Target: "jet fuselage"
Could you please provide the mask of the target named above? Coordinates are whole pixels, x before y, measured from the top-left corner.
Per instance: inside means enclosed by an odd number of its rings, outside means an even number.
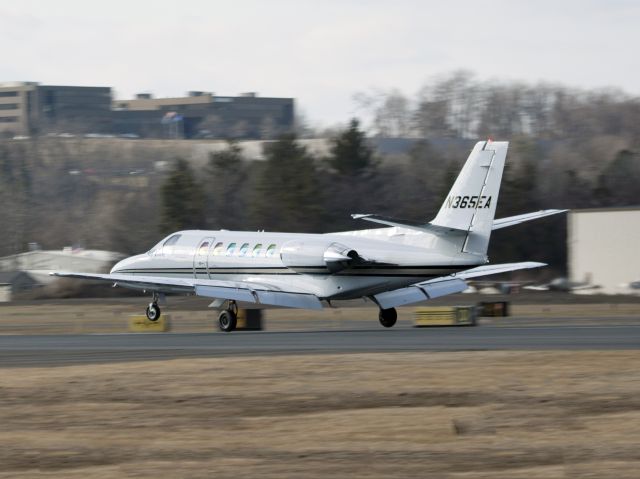
[[[328,234],[298,234],[262,232],[193,230],[177,232],[164,239],[148,252],[125,259],[114,266],[111,273],[178,278],[224,280],[259,284],[263,282],[287,290],[299,290],[313,294],[323,299],[353,299],[405,286],[424,280],[447,275],[485,263],[485,257],[437,248],[439,239],[433,234],[393,227]],[[359,262],[341,268],[340,256],[331,256],[333,250],[356,254]]]

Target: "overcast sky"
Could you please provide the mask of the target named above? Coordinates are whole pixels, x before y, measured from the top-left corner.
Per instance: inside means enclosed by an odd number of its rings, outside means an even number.
[[[429,78],[461,68],[474,71],[480,79],[519,80],[528,82],[547,81],[588,88],[615,86],[635,95],[640,94],[640,1],[610,0],[465,1],[359,0],[180,1],[0,0],[0,81],[36,81],[48,84],[96,85],[112,86],[118,98],[128,98],[138,92],[151,92],[158,96],[181,96],[188,90],[212,91],[219,95],[231,95],[254,90],[263,96],[295,97],[311,123],[332,124],[346,121],[354,112],[354,92],[396,88],[413,96]]]

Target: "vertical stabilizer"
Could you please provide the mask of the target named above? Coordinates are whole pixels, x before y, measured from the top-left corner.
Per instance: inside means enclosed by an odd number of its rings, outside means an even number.
[[[486,255],[489,240],[492,229],[505,160],[509,142],[482,141],[477,143],[472,151],[444,202],[436,217],[430,224],[468,232],[462,245],[461,252]]]

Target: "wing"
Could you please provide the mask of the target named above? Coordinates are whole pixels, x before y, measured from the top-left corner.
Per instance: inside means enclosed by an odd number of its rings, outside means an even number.
[[[373,298],[380,307],[384,309],[410,304],[464,291],[468,286],[465,279],[482,276],[501,273],[523,269],[535,268],[545,266],[545,263],[531,262],[523,262],[519,263],[513,263],[481,266],[464,271],[451,275],[414,284],[410,286],[374,295]]]
[[[569,211],[565,209],[550,209],[548,210],[543,210],[536,212],[529,213],[503,218],[494,220],[492,230],[495,230],[511,226],[532,220],[544,217],[561,213]]]
[[[200,296],[226,300],[233,300],[257,304],[306,309],[322,309],[322,304],[317,296],[307,291],[287,286],[286,290],[274,284],[263,283],[227,281],[185,278],[171,278],[118,274],[100,274],[61,272],[51,272],[52,276],[77,278],[91,280],[111,282],[115,285],[135,289],[140,289],[165,293],[194,294]]]

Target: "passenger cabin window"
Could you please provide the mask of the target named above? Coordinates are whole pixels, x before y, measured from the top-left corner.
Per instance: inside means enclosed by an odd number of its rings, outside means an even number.
[[[240,248],[239,252],[239,256],[243,257],[246,256],[247,253],[249,249],[249,243],[244,243]]]
[[[230,243],[226,251],[226,256],[230,256],[234,254],[236,247],[236,243],[234,242],[235,243]]]
[[[218,242],[215,246],[212,253],[214,256],[218,256],[222,254],[224,250],[223,242]]]
[[[208,249],[209,245],[209,242],[205,242],[201,244],[198,251],[198,255],[201,256],[206,256],[207,254]]]
[[[266,251],[266,257],[272,257],[275,255],[276,249],[276,245],[274,244],[270,244],[272,245],[269,245]]]
[[[256,244],[253,249],[252,255],[253,257],[257,257],[261,254],[262,248],[262,244]]]

